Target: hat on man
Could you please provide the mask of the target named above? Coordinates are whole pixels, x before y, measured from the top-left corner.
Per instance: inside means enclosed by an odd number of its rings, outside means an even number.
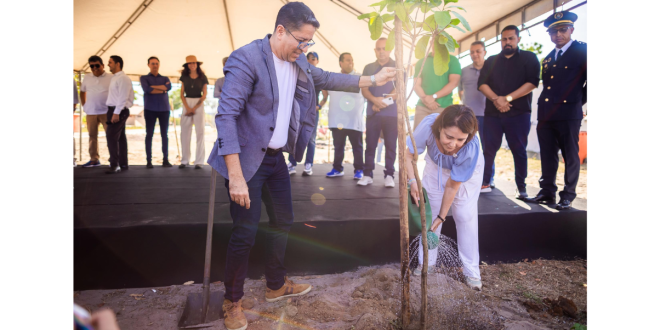
[[[574,22],[577,20],[578,16],[572,12],[566,11],[561,11],[550,15],[544,22],[544,26],[549,30],[562,25],[568,25],[573,26]]]
[[[190,55],[186,57],[186,62],[181,66],[185,66],[188,63],[197,62],[198,65],[200,65],[204,63],[202,62],[197,61],[196,56],[192,55]]]
[[[309,52],[308,55],[310,55],[310,54],[316,58],[318,60],[319,58],[318,54],[315,52]]]

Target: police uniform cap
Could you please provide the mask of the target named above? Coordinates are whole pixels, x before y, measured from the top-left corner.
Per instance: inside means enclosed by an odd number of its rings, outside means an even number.
[[[550,15],[544,22],[544,26],[549,30],[558,26],[563,25],[570,25],[572,26],[578,17],[576,14],[568,11],[561,11]]]

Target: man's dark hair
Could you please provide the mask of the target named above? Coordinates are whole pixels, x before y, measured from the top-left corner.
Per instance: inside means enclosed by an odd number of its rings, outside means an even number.
[[[157,57],[153,56],[151,57],[149,57],[148,60],[148,65],[152,59],[158,60],[159,63],[160,61]]]
[[[98,62],[102,65],[103,65],[103,61],[101,57],[94,55],[92,56],[90,56],[88,60],[88,63],[94,62]]]
[[[514,30],[516,34],[517,37],[519,37],[520,30],[514,25],[508,25],[502,29],[501,34],[505,31],[510,30]]]
[[[222,60],[223,66],[227,64],[226,63],[228,59],[228,57],[224,57]]]
[[[440,140],[440,133],[441,129],[456,126],[464,133],[468,134],[465,144],[471,141],[478,131],[478,121],[471,108],[464,105],[451,105],[443,110],[432,125],[432,132],[436,140]]]
[[[341,54],[340,53],[339,60],[341,62],[342,62],[345,55],[349,55],[353,56],[350,53],[346,52]]]
[[[484,42],[482,41],[476,41],[472,43],[471,42],[471,46],[477,45],[481,45],[484,49],[484,51],[486,47]]]
[[[291,31],[298,31],[305,24],[310,24],[317,29],[320,27],[320,23],[316,19],[314,14],[308,6],[301,2],[290,2],[280,8],[276,19],[274,32],[277,28],[277,26],[281,25]]]
[[[109,57],[116,63],[119,63],[120,65],[120,69],[123,70],[123,59],[121,57],[116,55],[113,55]]]

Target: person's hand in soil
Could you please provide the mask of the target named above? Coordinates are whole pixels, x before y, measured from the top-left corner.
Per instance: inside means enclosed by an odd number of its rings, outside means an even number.
[[[91,324],[95,330],[120,330],[116,318],[115,313],[110,309],[103,309],[93,313],[91,319]]]

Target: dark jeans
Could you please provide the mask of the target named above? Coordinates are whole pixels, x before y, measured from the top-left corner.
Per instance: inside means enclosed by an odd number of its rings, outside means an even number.
[[[556,176],[559,161],[558,152],[560,149],[565,162],[564,186],[564,190],[559,193],[560,199],[566,199],[573,201],[576,197],[576,186],[578,181],[580,168],[579,149],[579,136],[581,120],[568,120],[564,121],[547,121],[538,124],[537,129],[541,155],[542,175],[539,181],[541,189],[540,194],[554,197],[557,191]]]
[[[480,139],[481,139],[482,152],[483,152],[485,148],[484,141],[484,136],[485,138],[484,131],[484,116],[476,116],[478,123],[479,127],[478,127]],[[490,180],[490,184],[494,183],[495,164],[493,163],[492,170],[492,174]]]
[[[152,141],[155,128],[156,120],[158,120],[160,125],[160,130],[162,145],[163,161],[168,161],[168,132],[170,112],[168,111],[153,111],[144,109],[144,115],[146,123],[146,135],[145,142],[147,161],[151,163],[152,157]]]
[[[343,171],[343,164],[345,150],[344,150],[346,143],[346,138],[347,136],[353,148],[354,164],[354,172],[364,169],[362,132],[357,130],[345,129],[331,128],[333,139],[333,143],[335,150],[333,168],[338,171]]]
[[[230,212],[233,222],[232,232],[228,245],[225,272],[225,298],[235,302],[244,296],[243,287],[247,274],[249,254],[254,244],[262,207],[262,200],[266,205],[269,220],[265,255],[266,263],[265,275],[267,287],[273,290],[283,287],[286,270],[284,266],[284,259],[289,231],[293,223],[293,216],[292,199],[290,178],[284,156],[280,151],[277,155],[272,156],[266,155],[255,175],[247,183],[250,201],[250,209],[245,208],[234,202],[230,202]],[[229,180],[225,180],[225,184],[229,195]]]
[[[394,163],[396,158],[397,136],[397,117],[379,116],[367,117],[366,124],[366,141],[365,164],[364,174],[373,178],[373,171],[375,167],[375,153],[381,131],[383,132],[385,150],[385,165],[384,176],[388,175],[393,176],[395,171],[394,168]]]
[[[502,134],[506,135],[506,139],[513,156],[515,169],[515,182],[520,192],[526,192],[526,187],[525,180],[527,176],[527,153],[526,149],[528,141],[528,137],[531,126],[531,113],[526,113],[510,117],[504,117],[484,116],[484,153],[485,163],[483,184],[486,185],[491,181],[487,179],[492,177],[494,160],[497,152],[500,149],[502,141]]]
[[[307,145],[305,164],[312,164],[313,166],[313,162],[315,151],[316,141],[318,122],[319,118],[319,114],[317,113],[315,126],[314,127],[312,134],[309,141]],[[289,154],[288,159],[290,163],[294,166],[298,165],[295,159],[292,155],[293,154]]]
[[[106,136],[110,157],[110,167],[114,168],[117,166],[126,167],[128,166],[127,147],[127,141],[125,131],[125,125],[130,113],[128,109],[124,108],[119,115],[119,121],[115,123],[110,122],[114,113],[115,107],[108,107],[107,118],[107,127]]]

